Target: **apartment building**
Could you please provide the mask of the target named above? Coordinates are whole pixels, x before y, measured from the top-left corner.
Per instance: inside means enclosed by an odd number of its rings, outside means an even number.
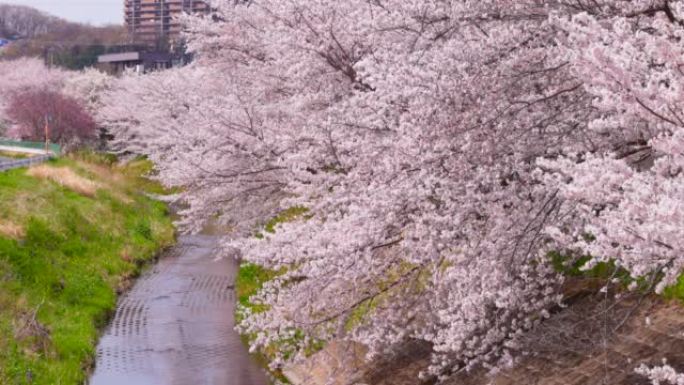
[[[210,11],[210,7],[206,2],[198,0],[124,0],[125,8],[125,21],[131,37],[134,43],[138,43],[159,48],[161,45],[171,43],[178,38],[181,28],[179,23],[173,18],[184,12],[189,13],[206,13]]]

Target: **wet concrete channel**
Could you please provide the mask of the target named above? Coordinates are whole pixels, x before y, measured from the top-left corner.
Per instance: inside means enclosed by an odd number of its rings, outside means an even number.
[[[266,385],[268,381],[264,373],[248,353],[234,327],[233,312],[236,300],[233,286],[239,263],[231,259],[215,259],[217,238],[212,236],[199,235],[181,237],[178,244],[154,266],[141,276],[129,292],[120,298],[115,316],[101,338],[97,350],[96,367],[89,385]]]

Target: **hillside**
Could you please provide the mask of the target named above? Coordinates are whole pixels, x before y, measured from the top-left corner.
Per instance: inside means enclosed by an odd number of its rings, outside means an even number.
[[[57,25],[67,22],[30,7],[17,5],[0,4],[0,36],[9,37],[15,36],[20,37],[29,38],[44,34],[56,28]]]
[[[127,35],[125,29],[119,25],[97,27],[84,24],[70,22],[30,7],[24,6],[0,4],[0,37],[18,39],[2,50],[0,57],[6,59],[12,59],[20,57],[50,55],[50,60],[53,64],[72,69],[80,69],[95,63],[98,55],[105,52],[107,46],[122,44],[127,41]]]

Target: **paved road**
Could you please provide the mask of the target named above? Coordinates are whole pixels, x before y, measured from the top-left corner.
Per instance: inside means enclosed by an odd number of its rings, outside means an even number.
[[[0,163],[10,162],[14,160],[15,159],[5,157],[1,157],[0,155]]]
[[[207,236],[181,237],[178,245],[152,269],[140,278],[129,293],[121,298],[115,317],[102,338],[97,350],[96,368],[89,384],[95,385],[267,385],[266,377],[248,354],[238,335],[233,329],[233,308],[235,304],[233,285],[238,263],[232,260],[214,260],[215,237]]]

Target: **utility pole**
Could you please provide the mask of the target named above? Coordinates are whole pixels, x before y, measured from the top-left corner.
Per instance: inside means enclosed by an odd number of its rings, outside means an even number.
[[[45,151],[46,155],[49,154],[49,116],[47,113],[45,116]]]

